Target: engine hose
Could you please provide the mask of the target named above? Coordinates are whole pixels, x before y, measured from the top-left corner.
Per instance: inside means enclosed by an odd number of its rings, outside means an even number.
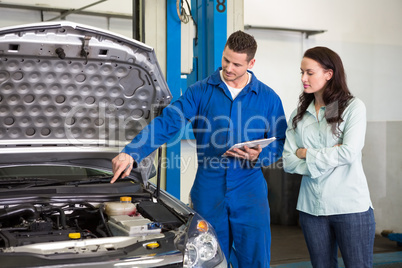
[[[58,211],[60,215],[60,219],[61,223],[63,229],[67,229],[66,218],[65,214],[63,209],[59,208],[54,208],[54,210]]]
[[[101,204],[99,208],[99,212],[103,223],[106,229],[108,236],[111,237],[113,236],[108,224],[107,223],[103,214],[104,208],[104,204]]]
[[[62,227],[62,229],[67,229],[66,216],[64,211],[61,207],[55,206],[49,205],[51,206],[47,206],[39,207],[36,209],[41,213],[47,213],[45,214],[51,213],[55,211],[59,212],[60,218],[60,223]]]
[[[24,205],[20,205],[12,207],[1,209],[0,210],[0,220],[2,220],[17,217],[27,217],[27,219],[32,219],[37,218],[37,214],[38,214],[35,206],[28,204],[22,204]]]

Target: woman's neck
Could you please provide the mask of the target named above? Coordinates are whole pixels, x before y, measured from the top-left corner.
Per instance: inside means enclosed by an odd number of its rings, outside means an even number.
[[[325,106],[325,102],[324,102],[322,94],[319,93],[319,92],[315,92],[317,93],[314,93],[314,97],[315,97],[314,101],[316,109],[317,107],[319,108]]]
[[[315,108],[317,115],[318,116],[320,108],[326,106],[321,94],[315,94],[315,97],[314,102]]]

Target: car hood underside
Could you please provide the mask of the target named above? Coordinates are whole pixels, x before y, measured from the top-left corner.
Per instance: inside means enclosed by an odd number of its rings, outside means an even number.
[[[171,101],[171,95],[158,63],[153,49],[137,41],[102,30],[65,21],[60,22],[42,23],[0,29],[0,153],[24,152],[20,148],[48,147],[71,147],[67,149],[52,149],[56,151],[66,150],[70,152],[90,151],[118,151],[158,114],[161,106],[165,106]]]

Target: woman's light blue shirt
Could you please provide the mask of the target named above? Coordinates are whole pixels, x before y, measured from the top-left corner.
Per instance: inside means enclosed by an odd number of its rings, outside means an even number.
[[[302,119],[293,130],[292,121],[297,111],[293,112],[288,122],[288,128],[286,132],[286,138],[283,155],[284,171],[303,175],[297,205],[298,210],[315,216],[354,213],[367,211],[372,205],[366,178],[362,166],[362,149],[364,145],[366,126],[366,109],[364,103],[360,100],[355,98],[350,101],[342,116],[344,121],[340,124],[341,135],[337,137],[332,134],[331,127],[324,117],[325,107],[321,107],[317,116],[313,101],[309,106]],[[298,148],[307,148],[306,159],[299,159],[295,153]],[[341,144],[339,147],[334,145]]]

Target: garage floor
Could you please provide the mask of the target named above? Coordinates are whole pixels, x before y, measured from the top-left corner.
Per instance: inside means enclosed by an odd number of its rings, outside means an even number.
[[[272,238],[271,255],[271,267],[280,268],[311,268],[308,251],[304,239],[301,229],[297,226],[291,226],[271,225]],[[397,243],[379,235],[375,238],[374,253],[374,267],[379,268],[391,268],[402,267],[402,247],[397,245]],[[340,258],[339,263],[339,267],[344,267],[342,260]]]

